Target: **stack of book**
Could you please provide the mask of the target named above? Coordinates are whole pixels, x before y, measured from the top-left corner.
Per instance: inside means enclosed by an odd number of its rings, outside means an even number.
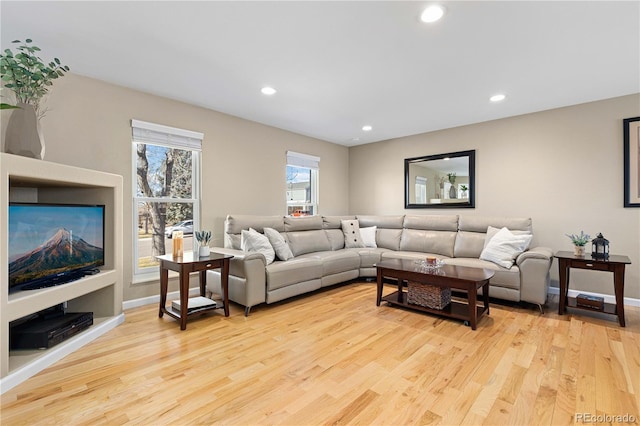
[[[188,313],[203,309],[209,309],[217,307],[216,301],[205,297],[200,296],[188,299],[188,304],[187,311]],[[171,306],[174,311],[181,312],[181,304],[180,300],[173,300]]]
[[[605,310],[604,309],[604,298],[602,297],[595,296],[584,294],[579,294],[576,298],[576,305],[580,307],[585,308],[601,311]]]

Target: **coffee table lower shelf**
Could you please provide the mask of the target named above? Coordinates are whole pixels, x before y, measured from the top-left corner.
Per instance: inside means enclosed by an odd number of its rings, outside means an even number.
[[[398,290],[382,297],[382,300],[391,304],[411,309],[430,313],[449,318],[453,318],[465,321],[467,325],[471,320],[469,313],[469,308],[468,303],[452,299],[450,304],[449,304],[442,309],[434,309],[414,304],[407,303],[407,292],[401,292],[400,301],[398,295]],[[484,313],[488,312],[488,308],[484,306],[476,306],[476,313],[478,321]]]

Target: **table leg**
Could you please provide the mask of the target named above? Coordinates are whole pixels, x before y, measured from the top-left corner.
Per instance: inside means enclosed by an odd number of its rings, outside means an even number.
[[[486,310],[486,314],[488,315],[490,314],[489,301],[489,280],[487,280],[485,284],[483,286],[483,300],[484,306]]]
[[[568,290],[569,274],[568,262],[564,259],[559,259],[559,295],[558,314],[563,315],[566,311]]]
[[[377,293],[376,306],[380,306],[382,297],[383,283],[383,277],[382,273],[381,268],[377,268]]]
[[[620,264],[615,266],[614,273],[614,288],[616,303],[616,313],[618,317],[619,323],[621,327],[625,327],[624,306],[624,282],[625,264]]]
[[[200,296],[204,297],[206,293],[206,272],[208,271],[200,271],[199,274],[200,294]]]
[[[179,273],[180,285],[180,291],[179,289],[180,297],[181,308],[180,317],[180,326],[181,330],[185,330],[186,328],[188,313],[189,287],[189,273],[181,269]]]
[[[223,301],[225,317],[229,316],[228,280],[230,262],[228,258],[224,258],[221,271],[221,283],[223,294]]]
[[[477,308],[476,310],[477,302],[477,289],[475,283],[473,285],[469,285],[467,290],[468,294],[468,301],[469,319],[470,325],[472,330],[476,330],[477,324]]]
[[[166,305],[167,294],[168,286],[168,269],[163,267],[161,262],[160,269],[160,292],[159,313],[159,317],[162,318],[164,313],[164,309]]]

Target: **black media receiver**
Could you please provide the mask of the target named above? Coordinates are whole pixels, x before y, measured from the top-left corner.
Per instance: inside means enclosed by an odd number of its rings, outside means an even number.
[[[48,349],[86,329],[93,324],[93,312],[81,312],[79,313],[67,313],[51,318],[40,316],[17,325],[10,327],[10,350],[29,349]]]

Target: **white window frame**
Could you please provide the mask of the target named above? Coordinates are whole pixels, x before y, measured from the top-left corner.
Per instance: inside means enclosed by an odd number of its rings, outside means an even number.
[[[319,215],[319,171],[320,157],[312,155],[290,151],[286,151],[286,160],[285,173],[288,166],[298,167],[310,169],[311,173],[310,178],[311,179],[310,186],[310,202],[306,203],[292,202],[286,197],[287,189],[286,187],[287,183],[285,179],[285,192],[284,190],[286,204],[285,209],[285,215],[289,215],[289,207],[293,205],[298,206],[302,205],[306,208],[312,207],[313,211],[313,215]]]
[[[132,226],[133,279],[134,283],[147,281],[159,278],[159,267],[140,268],[138,252],[138,207],[141,202],[189,203],[193,205],[193,223],[194,231],[200,229],[201,170],[201,151],[204,134],[197,132],[131,119],[132,131],[132,194],[133,198],[132,213]],[[183,198],[178,199],[167,197],[143,197],[137,196],[137,152],[136,147],[138,143],[188,150],[192,152],[192,198],[187,199]],[[195,237],[194,242],[191,249],[195,249]]]

